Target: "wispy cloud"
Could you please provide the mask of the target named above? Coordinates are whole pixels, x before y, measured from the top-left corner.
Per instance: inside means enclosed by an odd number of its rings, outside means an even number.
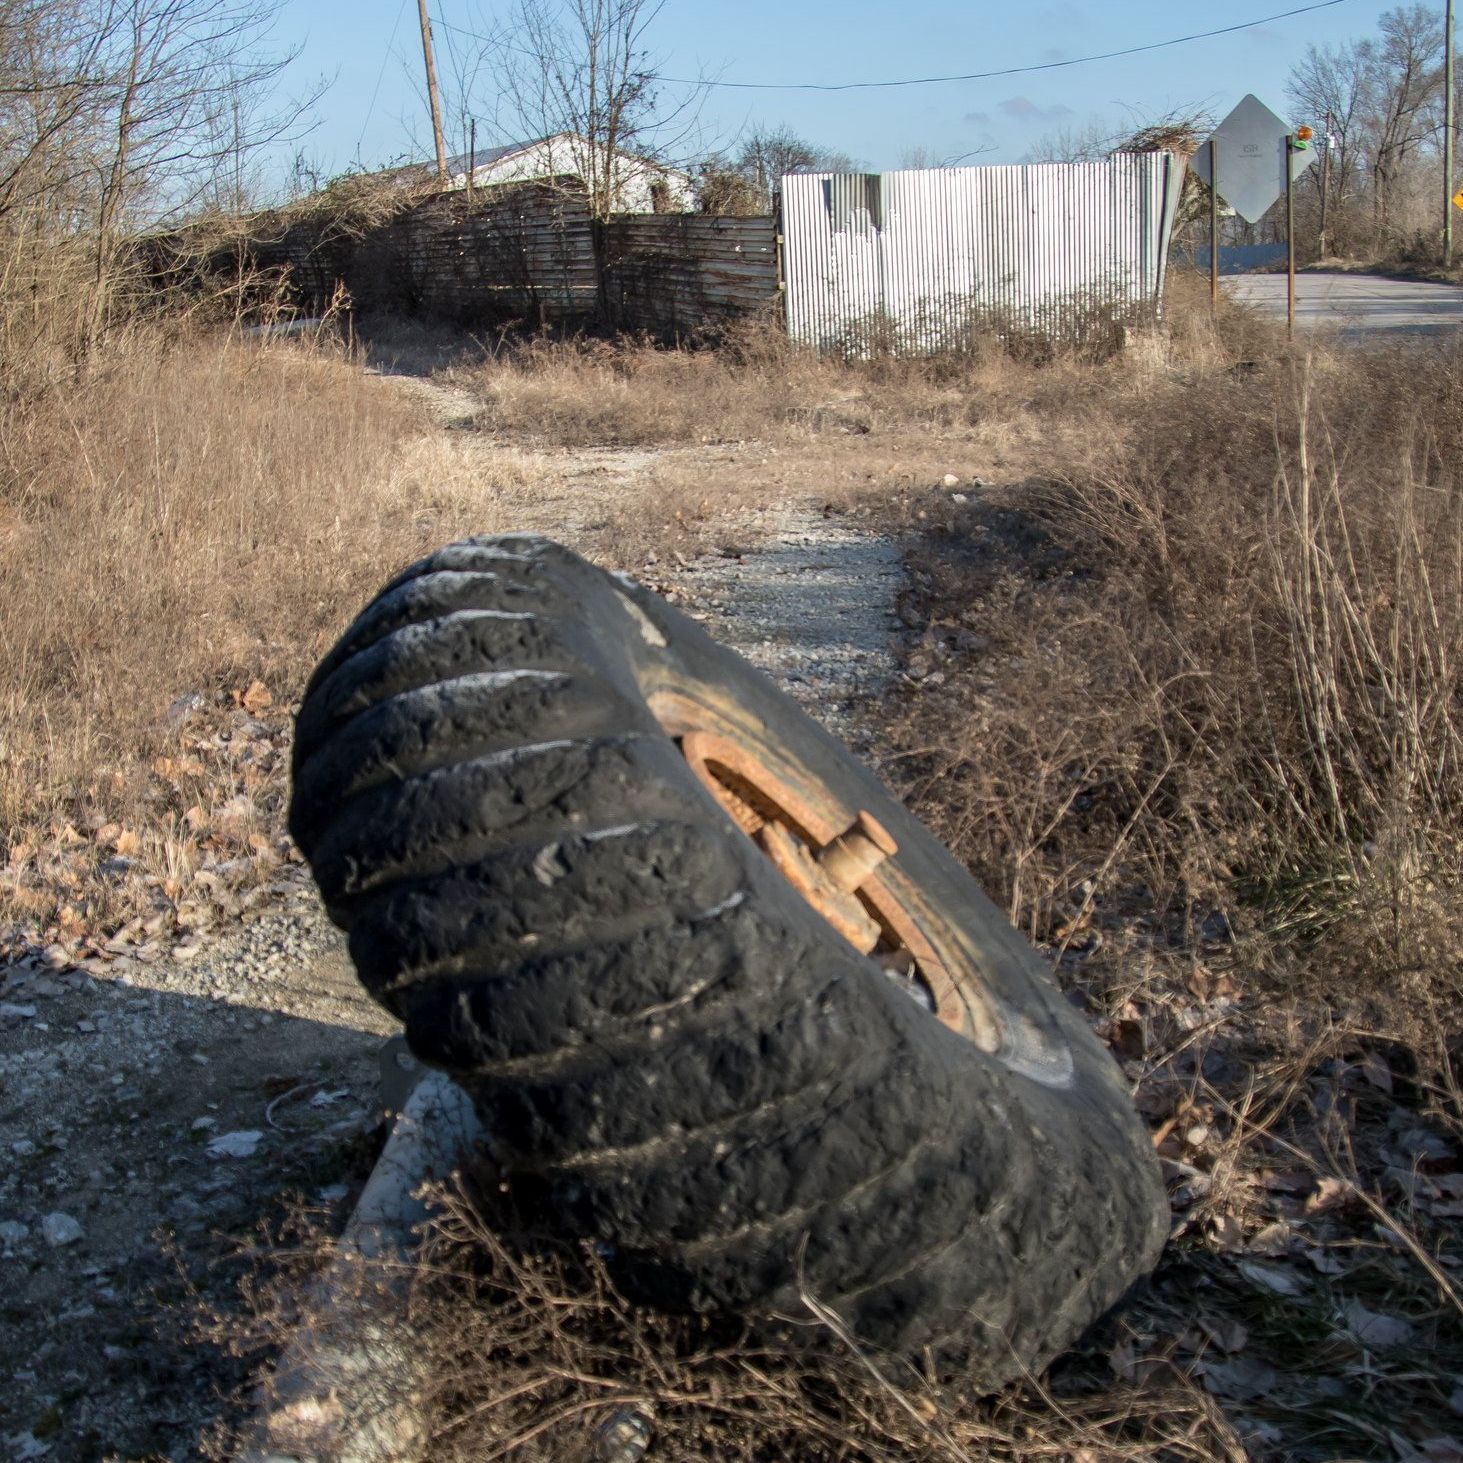
[[[1020,122],[1052,123],[1073,116],[1072,109],[1061,103],[1048,107],[1041,107],[1026,97],[1018,95],[1004,100],[998,104],[1000,112],[1008,118]]]
[[[984,111],[972,111],[964,114],[963,121],[977,125],[988,126],[992,120],[991,114]]]

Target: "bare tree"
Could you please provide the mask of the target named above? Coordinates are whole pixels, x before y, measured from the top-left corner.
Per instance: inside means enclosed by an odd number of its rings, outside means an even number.
[[[899,167],[903,170],[918,171],[951,168],[968,164],[970,160],[995,150],[995,143],[987,141],[969,150],[956,154],[951,154],[926,144],[920,144],[905,148],[900,154]]]
[[[1418,4],[1389,11],[1380,18],[1380,40],[1368,44],[1368,92],[1374,215],[1380,233],[1390,228],[1399,176],[1411,157],[1437,134],[1442,81],[1443,29],[1438,14]]]
[[[1041,135],[1021,160],[1028,163],[1059,162],[1088,162],[1102,160],[1117,146],[1113,127],[1095,116],[1082,125],[1068,125]]]
[[[128,240],[139,231],[209,206],[242,205],[259,151],[297,131],[304,107],[275,101],[276,83],[290,57],[268,50],[268,37],[280,0],[0,0],[0,352],[13,346],[21,320],[34,340],[66,318],[75,324],[74,355],[83,355],[107,328],[124,266],[137,257]]]
[[[859,164],[842,152],[822,147],[798,136],[786,125],[771,127],[759,125],[752,128],[743,138],[733,163],[735,171],[754,185],[770,205],[775,198],[779,178],[790,174],[859,171]]]
[[[1417,214],[1441,143],[1443,35],[1439,14],[1428,6],[1413,4],[1392,9],[1379,18],[1377,35],[1326,49],[1311,47],[1291,74],[1288,92],[1298,119],[1322,127],[1329,112],[1334,140],[1328,171],[1328,230],[1345,248],[1367,247],[1382,254],[1396,247],[1419,217],[1431,217],[1432,200]],[[1318,169],[1311,187],[1321,187]]]
[[[487,67],[497,84],[496,105],[489,110],[497,132],[514,140],[540,140],[552,173],[580,181],[593,219],[603,223],[620,208],[632,180],[655,189],[693,127],[701,90],[694,85],[678,90],[657,83],[655,61],[647,47],[647,34],[665,0],[521,0],[510,22],[488,38]]]
[[[1329,118],[1330,138],[1322,137],[1322,145],[1331,148],[1327,168],[1315,167],[1307,170],[1309,184],[1319,191],[1324,175],[1328,191],[1327,206],[1336,224],[1328,231],[1342,248],[1349,246],[1348,225],[1349,204],[1365,173],[1364,150],[1368,116],[1372,98],[1372,60],[1370,42],[1353,42],[1325,48],[1310,46],[1291,74],[1287,90],[1295,116],[1314,125],[1319,135],[1324,133]]]

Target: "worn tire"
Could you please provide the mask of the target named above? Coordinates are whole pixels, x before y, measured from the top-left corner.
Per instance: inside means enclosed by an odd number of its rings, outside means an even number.
[[[1063,1349],[1157,1259],[1167,1217],[1155,1159],[1112,1060],[1051,982],[1041,962],[953,859],[848,752],[748,665],[654,595],[538,538],[515,536],[455,543],[406,570],[352,624],[312,677],[297,722],[291,826],[370,993],[403,1020],[412,1049],[470,1089],[522,1212],[556,1233],[599,1239],[629,1292],[662,1307],[800,1313],[803,1290],[833,1308],[856,1335],[883,1347],[959,1356],[991,1387]],[[735,702],[746,734],[884,823],[900,845],[894,862],[969,945],[1008,1035],[986,1052],[925,1012],[806,905],[696,779],[647,702],[666,688]]]

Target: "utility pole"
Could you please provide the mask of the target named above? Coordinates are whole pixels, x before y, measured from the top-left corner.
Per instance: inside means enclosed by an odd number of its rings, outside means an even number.
[[[1211,135],[1208,143],[1210,172],[1209,183],[1209,285],[1211,316],[1217,309],[1219,272],[1217,139]]]
[[[1443,265],[1446,269],[1452,265],[1452,214],[1454,143],[1454,0],[1447,0],[1445,11],[1445,61],[1444,182]]]
[[[440,181],[445,184],[447,180],[447,160],[441,118],[440,100],[432,46],[431,32],[426,0],[418,0],[419,17],[432,125],[434,136],[438,176]]]

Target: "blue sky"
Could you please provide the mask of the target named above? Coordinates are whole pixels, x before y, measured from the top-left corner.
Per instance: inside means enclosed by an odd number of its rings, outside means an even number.
[[[908,148],[924,147],[941,160],[989,146],[974,162],[1017,162],[1043,134],[1097,120],[1112,127],[1176,110],[1206,109],[1220,116],[1250,90],[1284,115],[1287,72],[1309,43],[1329,43],[1369,34],[1388,5],[1369,0],[1344,0],[1332,7],[1225,36],[1125,58],[993,80],[856,92],[711,91],[701,106],[699,140],[709,147],[728,146],[750,123],[789,124],[797,133],[878,169],[897,167]],[[838,4],[793,0],[667,0],[649,38],[666,74],[764,82],[843,82],[974,71],[1061,60],[1265,17],[1305,0],[1224,0],[1206,7],[1173,5],[1163,0],[1039,0],[1000,4],[946,0],[841,0]],[[332,83],[317,107],[319,124],[302,146],[325,174],[422,155],[429,132],[421,99],[421,59],[415,0],[288,0],[276,30],[278,42],[300,51],[289,78],[300,89],[319,77]],[[434,18],[478,32],[509,11],[512,0],[429,0]],[[435,31],[443,82],[451,91],[451,46],[469,44],[442,26]]]

